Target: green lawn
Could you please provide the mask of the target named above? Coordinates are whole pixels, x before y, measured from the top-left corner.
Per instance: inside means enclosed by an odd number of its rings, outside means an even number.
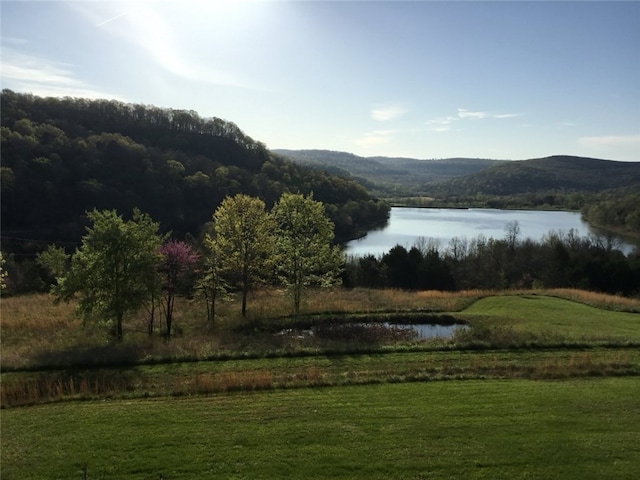
[[[495,325],[499,324],[512,326],[516,329],[533,333],[550,333],[570,339],[624,339],[630,341],[640,340],[640,313],[619,312],[595,308],[584,304],[549,296],[527,295],[515,296],[503,295],[482,298],[461,312],[461,316],[471,321],[478,320]]]
[[[635,479],[640,468],[640,379],[633,377],[555,381],[505,380],[431,382],[287,390],[242,394],[225,394],[205,397],[60,403],[2,410],[2,479],[79,479],[82,465],[87,465],[88,479],[286,478],[441,479],[446,478]]]

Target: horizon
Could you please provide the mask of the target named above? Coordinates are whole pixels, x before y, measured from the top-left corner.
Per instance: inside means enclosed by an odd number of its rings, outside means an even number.
[[[617,161],[640,161],[640,17],[640,2],[405,2],[393,1],[341,2],[255,1],[1,2],[2,88],[40,96],[102,98],[166,108],[193,110],[204,118],[217,117],[235,123],[244,133],[273,150],[325,150],[349,153],[362,157],[394,157],[426,160],[456,158],[524,160],[563,155]]]

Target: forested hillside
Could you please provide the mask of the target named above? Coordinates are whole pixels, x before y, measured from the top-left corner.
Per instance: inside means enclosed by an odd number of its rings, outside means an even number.
[[[505,163],[497,160],[458,158],[454,158],[434,160],[423,160],[399,157],[362,157],[350,153],[324,150],[283,150],[274,150],[299,164],[315,166],[330,172],[345,172],[363,181],[371,190],[381,194],[408,194],[421,193],[425,183],[446,180],[475,173],[494,165]]]
[[[202,118],[196,112],[122,103],[116,101],[75,98],[46,98],[4,90],[1,95],[2,207],[2,249],[9,253],[36,249],[46,242],[78,242],[86,224],[85,211],[93,209],[114,209],[127,216],[135,206],[159,222],[163,231],[173,231],[174,236],[197,235],[224,197],[240,193],[261,197],[269,207],[285,192],[313,194],[315,199],[324,203],[328,214],[335,224],[337,239],[352,238],[385,221],[388,215],[388,205],[372,198],[364,187],[356,181],[299,165],[269,151],[263,144],[248,137],[233,123],[216,118]]]
[[[430,189],[440,194],[455,195],[485,194],[490,195],[510,195],[545,192],[572,191],[598,192],[615,188],[631,186],[635,184],[640,185],[640,162],[621,162],[570,156],[553,156],[545,158],[501,163],[471,175],[450,180],[443,183],[430,185]]]

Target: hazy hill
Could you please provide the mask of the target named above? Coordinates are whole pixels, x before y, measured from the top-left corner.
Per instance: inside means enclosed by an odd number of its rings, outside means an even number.
[[[640,185],[640,162],[623,162],[571,156],[551,156],[545,158],[508,162],[504,162],[473,174],[436,184],[430,184],[429,189],[440,194],[455,195],[471,195],[479,193],[490,195],[511,195],[557,191],[574,191],[597,192],[610,189]]]
[[[386,221],[389,206],[372,198],[365,188],[356,181],[296,164],[268,150],[263,144],[248,137],[233,123],[216,118],[202,118],[196,112],[81,98],[46,98],[4,90],[0,98],[2,167],[1,209],[2,247],[4,252],[31,251],[51,241],[78,242],[86,223],[84,212],[93,209],[113,209],[128,216],[135,206],[161,224],[161,229],[182,236],[188,233],[196,235],[225,196],[243,193],[263,198],[269,207],[286,191],[308,194],[325,203],[328,213],[336,225],[336,235],[342,239],[354,237]]]
[[[409,192],[421,187],[430,182],[439,181],[472,174],[487,168],[504,162],[496,160],[459,158],[454,158],[435,160],[423,160],[399,157],[362,157],[350,153],[325,150],[287,150],[281,149],[274,151],[300,164],[312,166],[336,173],[348,174],[364,181],[369,188],[384,191],[395,191],[399,188]]]

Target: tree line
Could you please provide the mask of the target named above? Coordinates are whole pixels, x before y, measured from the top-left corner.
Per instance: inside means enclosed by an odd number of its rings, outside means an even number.
[[[136,209],[127,221],[113,210],[93,211],[86,213],[91,223],[82,239],[81,245],[69,256],[62,247],[50,247],[38,256],[38,262],[54,276],[52,291],[56,301],[68,301],[77,298],[78,312],[85,319],[98,321],[108,325],[116,340],[123,339],[123,321],[129,315],[145,309],[149,335],[160,329],[167,338],[171,336],[176,294],[199,291],[205,299],[209,321],[214,321],[217,300],[231,292],[238,292],[241,296],[241,314],[246,316],[248,294],[253,287],[266,283],[283,285],[291,295],[293,312],[298,313],[305,288],[312,286],[328,286],[339,283],[343,258],[339,247],[333,245],[334,228],[321,203],[308,196],[284,193],[269,212],[261,199],[241,194],[225,198],[213,215],[211,223],[201,243],[196,245],[170,239],[159,232],[159,225],[148,215]],[[164,328],[159,328],[157,317],[164,319]]]
[[[625,295],[640,295],[640,248],[628,255],[620,251],[613,237],[604,235],[580,237],[573,229],[566,233],[550,231],[543,240],[520,239],[518,222],[510,222],[505,228],[505,237],[501,239],[487,238],[480,236],[474,239],[454,238],[445,247],[424,237],[410,247],[397,245],[384,254],[347,258],[343,279],[346,287],[393,288],[416,290],[431,289],[449,291],[472,289],[549,288],[573,288]]]

